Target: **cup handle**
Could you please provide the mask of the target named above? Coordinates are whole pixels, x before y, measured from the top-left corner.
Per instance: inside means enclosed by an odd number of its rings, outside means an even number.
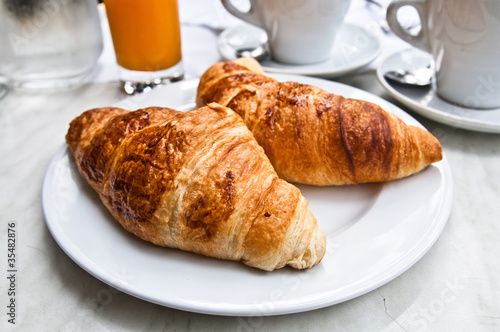
[[[395,0],[389,4],[387,10],[386,19],[392,31],[400,38],[418,48],[427,52],[430,52],[430,46],[429,44],[425,12],[426,0]],[[417,35],[410,34],[406,29],[402,27],[397,18],[398,9],[405,6],[411,6],[415,8],[419,16],[421,24],[421,28]]]
[[[251,6],[248,12],[243,12],[241,11],[233,5],[231,0],[221,0],[222,3],[226,10],[236,17],[243,20],[247,22],[263,28],[264,26],[260,17],[256,11],[255,12],[255,7],[253,5],[253,1],[249,1]]]

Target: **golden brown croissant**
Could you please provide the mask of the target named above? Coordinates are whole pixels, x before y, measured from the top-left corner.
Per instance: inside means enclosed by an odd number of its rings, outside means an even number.
[[[152,107],[131,112],[117,108],[101,108],[87,111],[72,121],[66,138],[80,172],[97,192],[104,204],[125,229],[141,238],[157,245],[181,249],[217,258],[242,261],[247,265],[266,270],[272,270],[288,265],[298,269],[309,268],[318,263],[325,254],[325,234],[317,228],[316,219],[307,208],[308,203],[296,187],[278,178],[267,157],[239,116],[231,110],[216,104],[188,112],[179,112],[168,108]]]
[[[326,92],[318,87],[290,82],[281,83],[264,74],[258,62],[250,59],[239,59],[234,62],[218,63],[208,69],[201,77],[197,93],[197,107],[211,102],[215,102],[231,108],[240,115],[266,153],[279,176],[287,181],[318,185],[339,185],[369,182],[382,182],[401,178],[417,173],[432,163],[442,159],[442,151],[439,141],[429,132],[417,127],[407,125],[393,114],[370,102],[346,98]]]

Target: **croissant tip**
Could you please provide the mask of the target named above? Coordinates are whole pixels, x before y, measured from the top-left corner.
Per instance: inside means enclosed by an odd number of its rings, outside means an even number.
[[[437,137],[435,137],[430,131],[425,131],[425,135],[422,139],[422,147],[424,154],[427,158],[429,164],[441,161],[443,158],[443,150],[440,142]]]
[[[232,61],[232,62],[242,66],[256,73],[267,76],[262,67],[258,61],[252,58],[249,58],[243,57]]]
[[[322,230],[317,229],[310,242],[308,246],[301,255],[286,263],[286,265],[290,266],[297,269],[309,269],[320,263],[324,256],[326,251],[326,237]]]

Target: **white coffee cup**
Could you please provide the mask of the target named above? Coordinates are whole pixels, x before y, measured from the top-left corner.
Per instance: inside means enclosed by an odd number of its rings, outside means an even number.
[[[500,108],[500,0],[395,0],[389,6],[387,12],[387,21],[395,34],[412,45],[431,54],[435,63],[435,78],[433,87],[438,95],[444,99],[456,104],[475,109]],[[413,35],[403,28],[398,20],[397,15],[399,9],[405,6],[411,6],[415,8],[420,18],[421,28],[417,35]]]
[[[266,31],[272,56],[276,61],[288,64],[309,64],[329,60],[336,35],[342,24],[351,0],[250,0],[250,10],[244,13],[232,4],[231,0],[221,0],[225,8],[233,15],[247,22],[260,27]]]

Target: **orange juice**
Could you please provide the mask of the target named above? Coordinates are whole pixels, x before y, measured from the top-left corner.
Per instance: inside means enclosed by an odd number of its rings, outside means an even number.
[[[137,71],[155,71],[167,69],[175,65],[181,61],[181,39],[177,0],[104,0],[115,52],[118,64],[124,68]]]

